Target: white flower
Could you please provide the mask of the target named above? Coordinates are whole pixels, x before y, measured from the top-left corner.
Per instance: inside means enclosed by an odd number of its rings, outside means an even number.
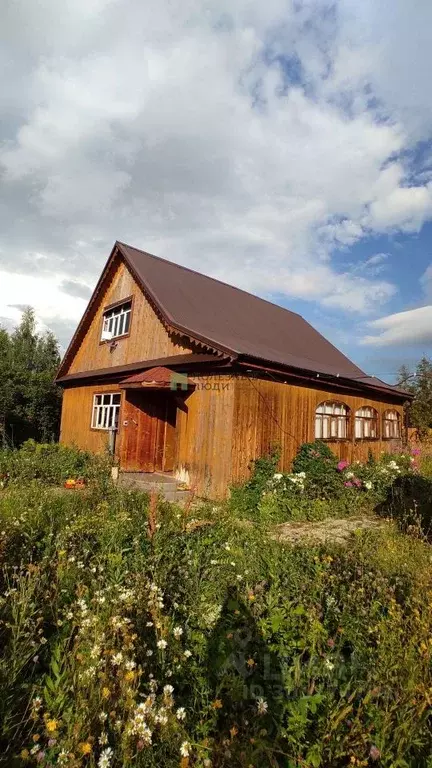
[[[230,547],[228,543],[227,542],[224,546],[224,547],[226,551],[230,551]]]
[[[268,704],[264,698],[260,697],[257,700],[257,711],[259,715],[263,715],[267,712],[268,708]]]
[[[282,473],[276,473],[273,475],[273,479],[278,480],[282,479],[283,475]]]
[[[182,757],[188,757],[190,753],[190,746],[189,742],[185,741],[181,744],[180,751],[180,753]]]
[[[173,630],[173,634],[175,638],[175,639],[179,640],[183,633],[183,629],[179,626],[176,626]]]
[[[205,758],[203,762],[204,768],[211,768],[212,764],[210,759],[209,758]]]
[[[163,639],[161,639],[157,642],[157,646],[158,648],[163,650],[164,649],[167,647],[167,641]]]
[[[163,689],[163,692],[165,696],[171,696],[174,691],[174,690],[173,686],[168,684],[169,685],[165,685]]]
[[[120,652],[119,652],[113,656],[112,659],[112,664],[117,666],[120,665],[123,660],[123,654]]]
[[[354,473],[349,471],[345,473],[345,477],[346,479],[350,479],[354,477]]]
[[[99,738],[98,740],[100,745],[103,746],[107,744],[108,742],[108,737],[106,733],[102,733]]]
[[[190,658],[192,656],[192,652],[188,649],[184,651],[184,657],[186,658]]]
[[[218,561],[216,560],[211,560],[210,563],[212,565],[217,565],[218,563]]]
[[[146,654],[149,658],[150,657],[153,655],[153,650],[149,649],[150,650],[147,650]]]
[[[99,758],[98,764],[98,768],[109,768],[113,755],[113,751],[110,747],[106,747],[108,748],[104,749]]]
[[[364,485],[367,490],[371,490],[372,488],[372,482],[370,481],[366,481],[364,484]]]
[[[398,469],[398,465],[397,465],[396,461],[393,460],[389,462],[388,466],[389,468],[394,470]]]
[[[328,659],[325,660],[325,665],[329,671],[332,671],[334,668],[334,663],[333,663]]]
[[[185,720],[186,716],[186,711],[184,707],[179,707],[176,712],[176,716],[179,721],[181,721]]]

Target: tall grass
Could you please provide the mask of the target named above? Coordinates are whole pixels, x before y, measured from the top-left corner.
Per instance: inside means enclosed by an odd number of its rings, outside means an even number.
[[[15,483],[0,492],[0,764],[116,768],[240,766],[299,768],[318,766],[431,767],[432,625],[432,577],[429,545],[399,533],[389,524],[382,531],[355,537],[349,547],[292,547],[268,539],[263,530],[237,521],[235,510],[207,525],[188,526],[180,508],[152,503],[149,525],[149,499],[141,493],[120,491],[105,481],[92,484],[87,493],[53,490],[39,482]]]

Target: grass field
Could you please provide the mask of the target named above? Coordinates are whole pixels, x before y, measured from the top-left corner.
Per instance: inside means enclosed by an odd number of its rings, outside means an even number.
[[[146,495],[114,488],[100,462],[95,469],[90,458],[67,456],[69,474],[75,460],[88,480],[86,491],[59,491],[59,482],[64,479],[52,449],[47,478],[40,450],[33,448],[23,457],[3,457],[3,488],[0,492],[0,552],[1,574],[0,621],[0,765],[22,765],[114,767],[235,766],[302,768],[376,765],[396,768],[432,766],[431,704],[432,700],[432,584],[431,551],[418,514],[430,481],[407,467],[391,479],[393,505],[406,499],[406,484],[426,483],[413,516],[348,533],[342,542],[282,539],[274,535],[288,509],[308,507],[320,506],[319,526],[333,505],[330,491],[319,500],[312,485],[289,499],[279,484],[301,485],[275,476],[271,462],[261,465],[245,487],[236,489],[227,505],[197,504],[190,510],[150,500]],[[353,495],[353,507],[372,520],[374,499],[365,474],[361,502]],[[349,502],[333,487],[338,514],[345,503],[345,519],[354,519]],[[354,489],[343,476],[343,494],[354,493]],[[381,504],[389,497],[388,488],[381,488]],[[281,498],[281,508],[276,514],[274,498]],[[298,521],[299,511],[284,520]]]

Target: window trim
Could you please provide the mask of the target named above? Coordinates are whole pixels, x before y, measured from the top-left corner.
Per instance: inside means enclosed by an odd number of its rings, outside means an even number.
[[[107,395],[113,397],[114,395],[119,396],[117,426],[113,428],[118,432],[120,421],[120,414],[122,406],[122,393],[118,391],[95,391],[93,394],[91,409],[90,424],[90,429],[91,431],[108,433],[113,427],[94,426],[95,408],[114,408],[117,404],[104,405],[103,403],[99,406],[96,405],[96,397],[100,396],[102,397]]]
[[[113,342],[127,338],[130,336],[133,318],[134,302],[134,294],[129,296],[125,297],[120,300],[108,305],[104,306],[102,312],[102,319],[99,337],[99,345],[111,344]],[[127,333],[116,336],[111,339],[102,339],[102,335],[105,319],[105,315],[109,312],[127,303],[131,303],[129,326]]]
[[[385,410],[382,415],[382,440],[401,440],[402,436],[402,419],[401,415],[398,411],[393,408]],[[396,437],[394,436],[387,437],[385,433],[386,432],[385,428],[386,420],[392,424],[397,423],[398,434]],[[396,420],[390,420],[386,418],[386,413],[394,413],[398,416]]]
[[[354,411],[353,429],[354,432],[353,437],[355,442],[372,442],[380,440],[380,419],[378,410],[372,406],[368,405],[362,405]],[[376,426],[375,432],[376,432],[375,436],[359,436],[356,435],[356,431],[357,419],[362,423],[362,432],[364,429],[363,425],[365,421],[374,421]],[[367,416],[360,416],[356,415],[364,408],[367,408],[373,411],[375,415],[373,417]]]
[[[337,400],[325,400],[317,404],[314,413],[314,439],[325,442],[348,442],[350,439],[351,409],[345,402]],[[317,416],[321,418],[321,424],[324,420],[323,417],[327,416],[330,418],[341,418],[345,419],[346,433],[345,437],[316,437],[316,430]],[[346,414],[331,415],[333,414],[318,413],[318,409],[323,406],[331,405],[343,406],[346,410]]]

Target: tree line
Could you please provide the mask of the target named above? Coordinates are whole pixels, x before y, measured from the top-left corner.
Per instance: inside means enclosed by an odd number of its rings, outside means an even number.
[[[58,440],[62,396],[61,389],[53,383],[61,358],[58,341],[52,332],[48,331],[42,334],[38,332],[33,310],[29,308],[24,311],[19,325],[11,333],[0,327],[0,447],[16,447],[29,438],[44,442]]]
[[[404,365],[400,368],[398,378],[398,386],[404,389],[414,395],[413,401],[406,406],[406,412],[408,425],[417,429],[421,436],[426,436],[432,427],[432,360],[424,355],[416,366],[415,370],[411,370],[408,366]]]

